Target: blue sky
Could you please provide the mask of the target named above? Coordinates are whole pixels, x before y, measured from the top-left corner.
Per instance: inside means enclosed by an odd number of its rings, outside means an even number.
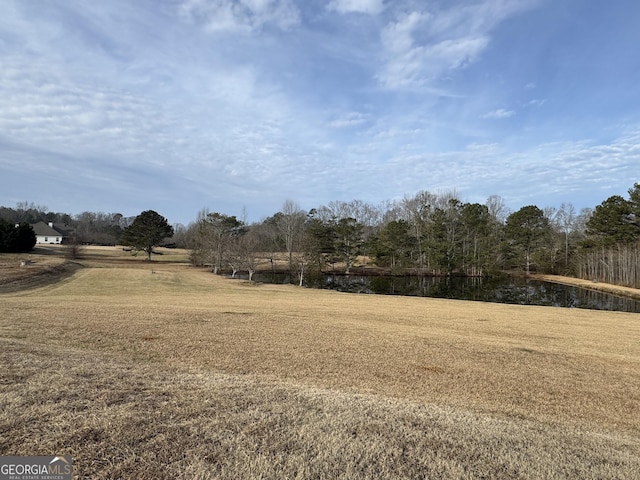
[[[0,205],[10,206],[24,200],[73,214],[85,211],[119,212],[128,216],[153,208],[174,223],[190,223],[202,208],[257,220],[277,212],[288,198],[307,210],[334,201],[362,200],[374,204],[410,196],[422,190],[438,193],[455,190],[463,201],[483,203],[490,195],[500,195],[512,211],[532,203],[542,208],[570,201],[577,208],[594,207],[613,194],[624,195],[640,178],[640,3],[636,1],[528,0],[432,1],[406,0],[103,0],[1,0],[0,31]]]

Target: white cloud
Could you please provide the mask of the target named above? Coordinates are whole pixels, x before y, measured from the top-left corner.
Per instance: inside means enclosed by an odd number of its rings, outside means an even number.
[[[445,39],[438,41],[420,44],[416,38],[418,34],[429,22],[431,15],[414,12],[389,25],[382,31],[382,42],[386,57],[386,62],[383,71],[377,76],[381,83],[388,88],[401,88],[407,86],[419,86],[434,80],[449,70],[458,68],[471,61],[486,47],[488,40],[484,37],[468,37]]]
[[[30,199],[50,206],[55,199],[41,196],[52,183],[65,192],[66,205],[52,205],[58,210],[120,210],[131,215],[151,206],[187,223],[203,205],[234,215],[246,203],[250,215],[275,213],[285,198],[293,198],[309,209],[331,200],[367,196],[373,203],[422,190],[458,189],[463,196],[501,195],[510,202],[553,203],[559,194],[562,201],[580,201],[567,192],[583,191],[589,207],[605,198],[602,184],[629,187],[640,163],[640,129],[621,137],[617,132],[636,117],[596,109],[578,124],[563,120],[585,111],[581,105],[563,102],[563,112],[554,111],[563,83],[549,91],[542,75],[538,87],[530,83],[529,70],[498,68],[503,48],[518,56],[509,42],[492,45],[494,28],[532,2],[513,0],[414,1],[172,0],[167,8],[150,8],[154,0],[94,2],[75,0],[46,3],[46,9],[24,0],[4,0],[0,31],[0,189],[6,202]],[[419,89],[420,96],[371,88],[373,75],[388,90]],[[491,46],[495,47],[489,71],[478,62]],[[571,142],[592,134],[593,142]],[[475,61],[478,68],[462,70]]]
[[[11,75],[0,74],[0,84],[4,93],[0,111],[0,130],[4,136],[28,145],[45,147],[54,151],[76,150],[79,154],[106,149],[112,153],[133,153],[142,151],[141,137],[154,130],[163,131],[167,126],[163,108],[150,102],[146,99],[112,87],[85,84],[58,77],[44,67],[44,63],[37,62],[21,68],[22,76],[20,80],[13,79]],[[6,56],[7,63],[13,63]]]
[[[345,128],[357,126],[369,121],[370,116],[363,114],[359,112],[348,112],[331,121],[328,125],[333,128]]]
[[[539,107],[545,104],[546,103],[546,99],[532,99],[525,105],[535,107]]]
[[[383,67],[376,77],[383,86],[392,89],[407,87],[419,87],[435,83],[450,72],[475,62],[490,43],[490,33],[496,25],[527,7],[532,2],[526,1],[486,0],[478,4],[438,11],[414,11],[402,14],[384,28],[381,34],[383,54]]]
[[[184,0],[180,6],[180,14],[191,21],[202,26],[209,31],[214,32],[248,33],[259,30],[266,25],[272,25],[287,31],[300,23],[299,12],[292,0]]]
[[[511,117],[515,115],[515,111],[511,110],[502,109],[498,109],[493,111],[489,112],[482,116],[482,118],[489,119],[502,119]]]
[[[625,189],[631,187],[640,158],[639,130],[631,130],[629,133],[608,143],[596,144],[586,141],[550,143],[519,151],[512,151],[499,144],[478,145],[472,144],[461,150],[444,152],[399,152],[375,170],[375,178],[386,178],[398,185],[401,193],[416,192],[424,188],[424,179],[428,179],[428,189],[432,191],[457,189],[464,201],[471,193],[476,201],[482,201],[492,194],[501,195],[513,209],[528,204],[536,204],[541,207],[559,204],[564,201],[575,202],[578,207],[594,207],[596,203],[611,195],[612,188],[624,194]],[[582,203],[586,197],[597,199],[594,203]],[[453,172],[465,172],[461,176]]]
[[[385,7],[382,0],[332,0],[327,7],[328,10],[335,11],[343,14],[346,13],[363,13],[372,15],[376,15],[382,12]]]

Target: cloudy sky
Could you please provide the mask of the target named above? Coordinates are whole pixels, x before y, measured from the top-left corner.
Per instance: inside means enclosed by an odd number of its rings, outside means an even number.
[[[542,208],[570,201],[577,208],[594,207],[612,194],[624,195],[640,178],[640,2],[633,0],[591,1],[575,0],[121,0],[0,0],[0,205],[11,207],[24,200],[62,212],[103,211],[134,215],[153,208],[174,223],[189,223],[202,208],[234,215],[247,211],[249,221],[276,213],[288,198],[308,209],[335,201],[361,200],[375,204],[425,190],[436,193],[455,190],[463,201],[483,202],[491,195],[500,195],[512,210],[532,203]]]

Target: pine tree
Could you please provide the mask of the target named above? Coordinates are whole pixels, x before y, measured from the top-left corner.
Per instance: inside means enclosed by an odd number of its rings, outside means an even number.
[[[147,255],[147,259],[151,262],[151,255],[153,252],[153,248],[161,244],[164,239],[173,235],[174,231],[172,226],[168,224],[168,220],[154,211],[149,210],[143,212],[135,218],[132,224],[124,230],[121,240],[123,245],[129,246],[138,251],[144,251]]]

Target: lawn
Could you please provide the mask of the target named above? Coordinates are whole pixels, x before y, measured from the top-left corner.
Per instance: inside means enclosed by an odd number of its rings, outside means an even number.
[[[81,478],[632,478],[640,471],[640,315],[626,313],[494,304],[409,297],[358,295],[225,279],[182,263],[179,251],[150,263],[116,249],[88,250],[66,274],[47,276],[47,281],[14,283],[0,293],[0,455],[73,455],[75,472]],[[55,253],[33,258],[33,265],[65,265]],[[3,272],[17,259],[4,256]]]

